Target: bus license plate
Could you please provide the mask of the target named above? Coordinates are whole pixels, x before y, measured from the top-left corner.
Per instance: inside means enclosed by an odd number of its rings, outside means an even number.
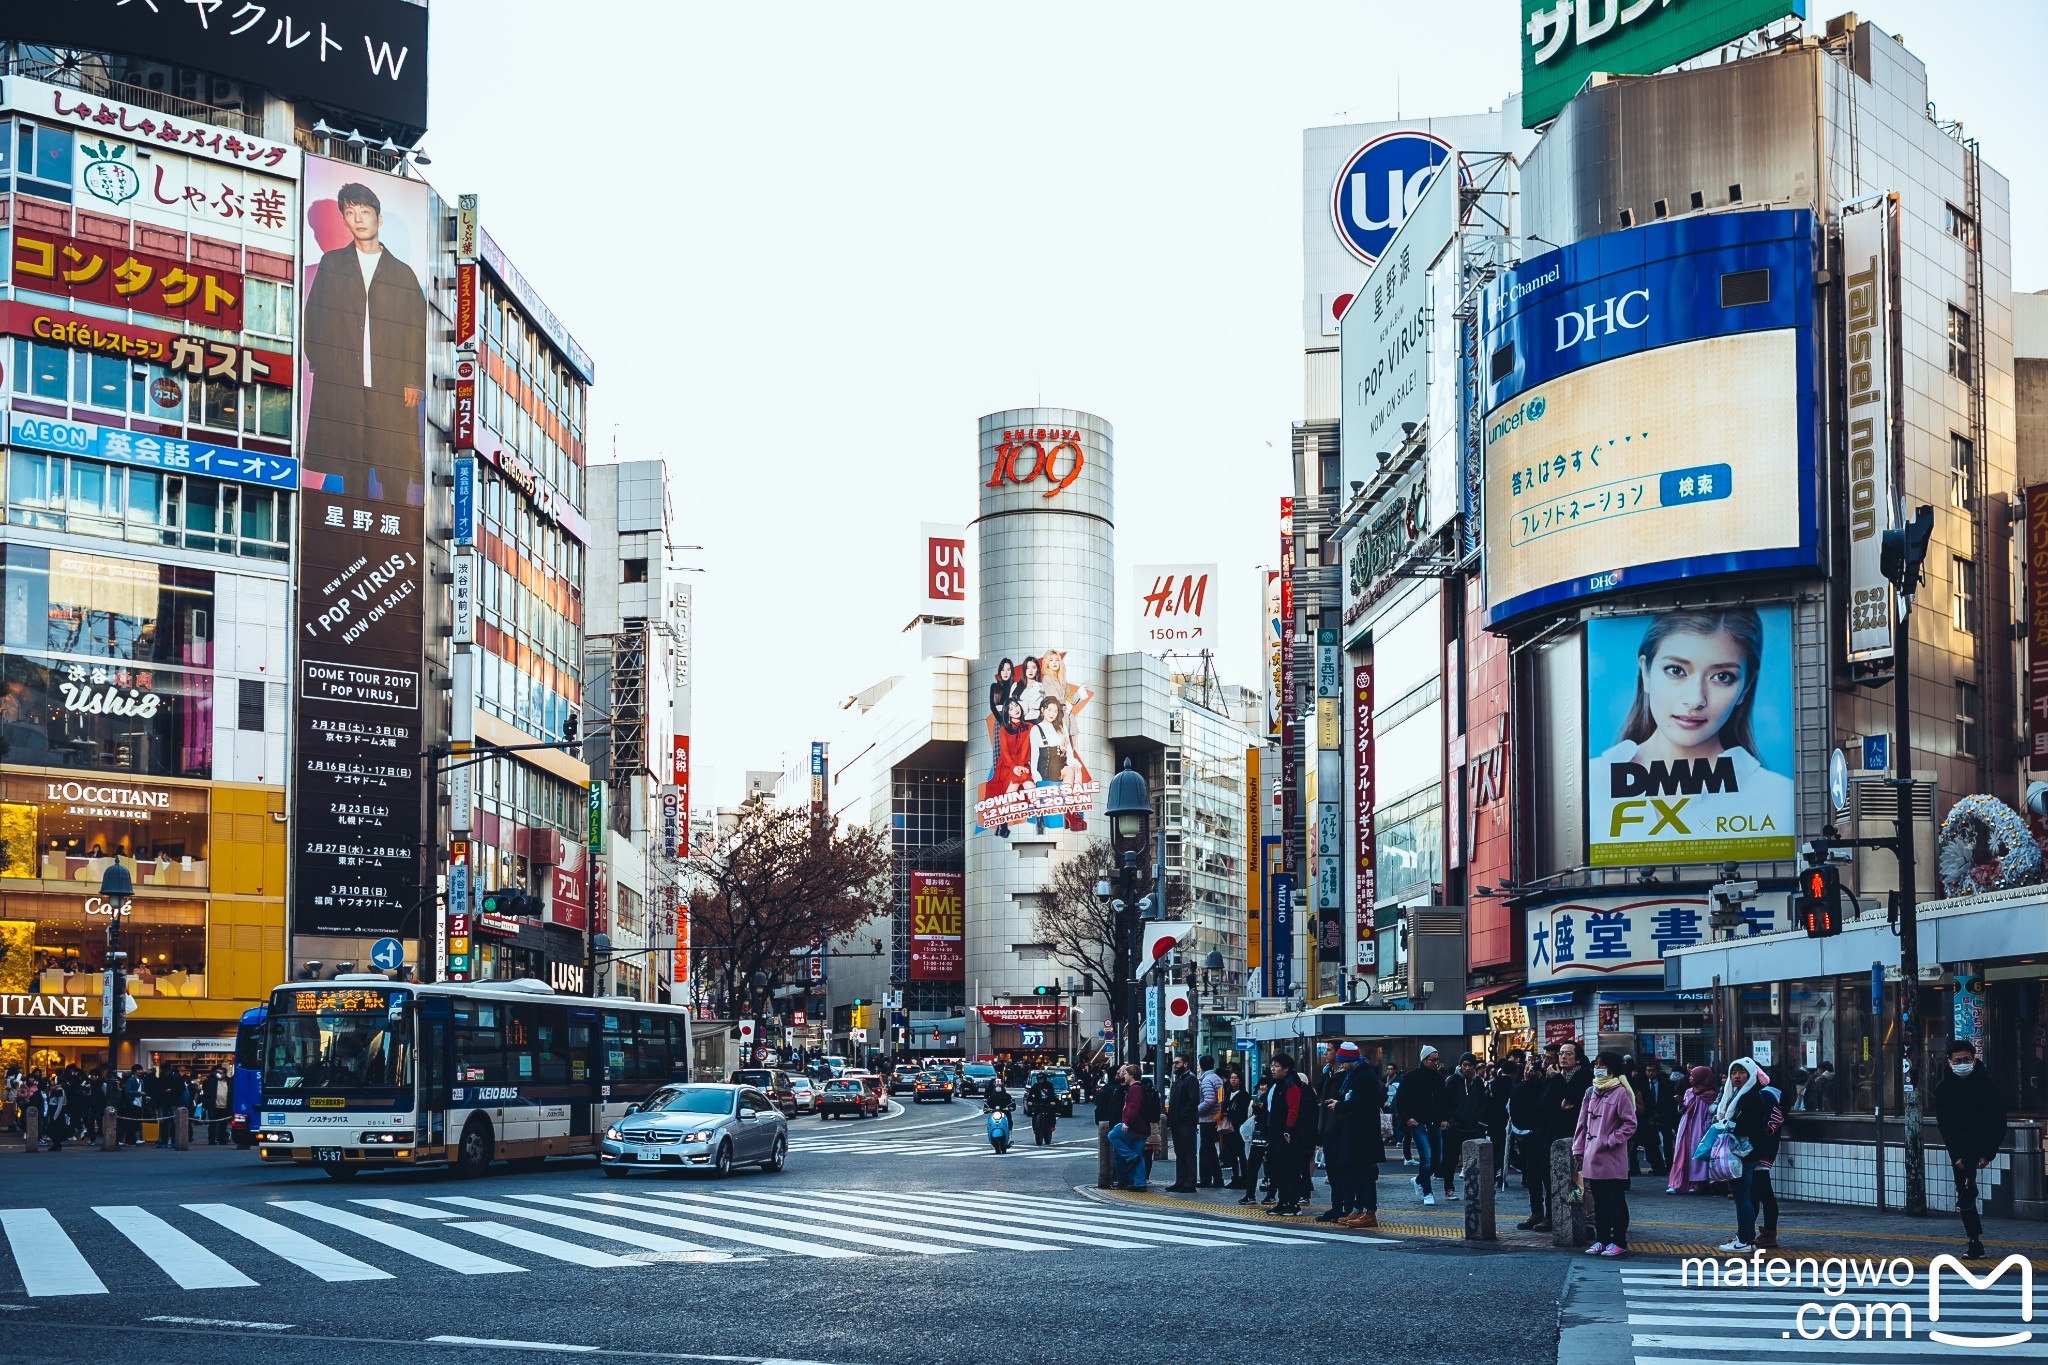
[[[661,1152],[651,1149],[642,1149],[636,1152],[636,1160],[643,1162],[659,1162],[661,1158]]]
[[[344,1160],[343,1148],[331,1146],[315,1147],[314,1158],[317,1164],[342,1164]]]

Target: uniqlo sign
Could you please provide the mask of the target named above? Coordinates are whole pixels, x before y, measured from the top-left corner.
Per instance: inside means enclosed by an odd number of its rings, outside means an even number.
[[[966,542],[965,528],[957,525],[924,524],[922,528],[924,571],[927,610],[929,614],[956,615],[967,596]]]

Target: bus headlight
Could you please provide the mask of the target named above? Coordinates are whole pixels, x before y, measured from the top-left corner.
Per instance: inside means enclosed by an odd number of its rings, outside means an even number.
[[[359,1142],[365,1145],[394,1145],[401,1144],[410,1145],[414,1139],[414,1133],[409,1130],[382,1130],[380,1131],[367,1131],[359,1134]]]
[[[287,1130],[264,1130],[256,1134],[256,1140],[261,1143],[278,1144],[291,1144],[294,1140],[292,1133]]]

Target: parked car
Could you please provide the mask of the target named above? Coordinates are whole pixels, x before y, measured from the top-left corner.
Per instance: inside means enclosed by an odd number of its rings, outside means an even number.
[[[937,1071],[927,1071],[914,1076],[913,1103],[922,1103],[928,1100],[938,1100],[950,1103],[955,1099],[955,1083],[949,1074]]]
[[[873,1072],[861,1071],[847,1071],[839,1079],[854,1079],[870,1090],[876,1100],[876,1109],[878,1113],[886,1111],[888,1102],[888,1090],[885,1078]]]
[[[819,1088],[818,1084],[805,1075],[791,1075],[790,1083],[795,1103],[794,1114],[815,1113]]]
[[[755,1165],[771,1173],[783,1170],[788,1152],[787,1120],[764,1091],[747,1085],[685,1084],[659,1088],[646,1102],[634,1105],[601,1135],[600,1167],[608,1178],[632,1171],[673,1171],[677,1169],[704,1169],[721,1178],[740,1165]]]
[[[921,1069],[907,1065],[900,1065],[890,1073],[887,1089],[891,1096],[901,1093],[913,1093],[919,1080],[924,1073]]]
[[[874,1091],[855,1078],[841,1078],[826,1082],[816,1103],[820,1121],[849,1114],[856,1119],[877,1116],[881,1111],[880,1102]]]
[[[779,1068],[744,1068],[734,1071],[728,1078],[728,1084],[753,1086],[769,1094],[773,1103],[786,1117],[798,1112],[790,1075]]]
[[[994,1065],[986,1063],[968,1063],[963,1066],[960,1081],[961,1094],[969,1096],[978,1096],[984,1093],[997,1074]]]

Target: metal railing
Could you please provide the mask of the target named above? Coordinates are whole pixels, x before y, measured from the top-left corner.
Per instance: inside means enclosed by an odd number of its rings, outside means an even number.
[[[75,89],[84,94],[98,96],[149,109],[178,118],[217,126],[256,136],[263,136],[264,120],[259,113],[223,108],[115,79],[102,66],[94,62],[74,66],[26,58],[17,54],[8,58],[5,70],[9,74]]]

